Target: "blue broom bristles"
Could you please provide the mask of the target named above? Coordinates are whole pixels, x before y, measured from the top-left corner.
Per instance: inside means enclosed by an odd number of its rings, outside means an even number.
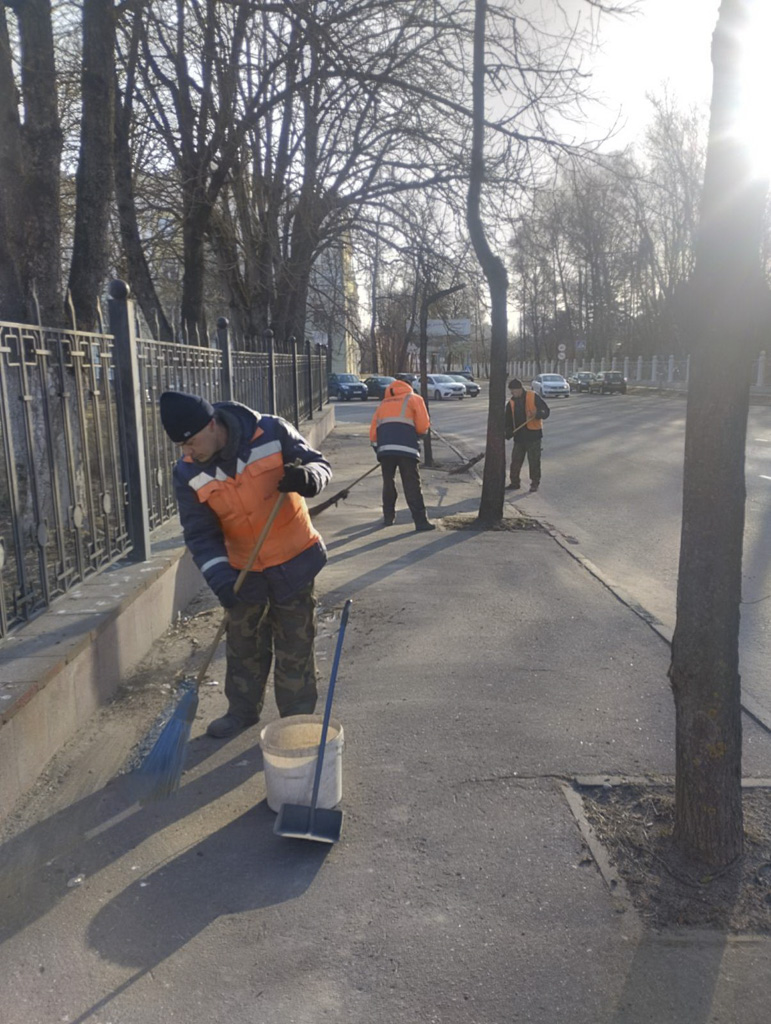
[[[164,799],[174,793],[179,787],[185,759],[187,745],[198,705],[198,693],[196,687],[188,687],[184,693],[172,716],[164,727],[152,749],[138,769],[138,774],[151,784],[142,796],[140,803],[152,802]]]

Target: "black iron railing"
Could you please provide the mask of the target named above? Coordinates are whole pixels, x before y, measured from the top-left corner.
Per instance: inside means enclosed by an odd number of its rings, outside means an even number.
[[[278,413],[298,425],[326,402],[325,358],[292,344],[293,354],[274,354],[271,332],[266,332],[264,352],[241,351],[232,347],[225,320],[218,323],[217,347],[208,348],[139,337],[133,303],[123,282],[112,282],[110,298],[110,333],[87,333],[0,322],[0,639],[44,609],[57,597],[121,558],[146,559],[150,554],[152,532],[177,514],[170,475],[179,453],[164,434],[158,412],[158,399],[163,390],[176,389],[204,395],[213,402],[229,397],[264,412]]]

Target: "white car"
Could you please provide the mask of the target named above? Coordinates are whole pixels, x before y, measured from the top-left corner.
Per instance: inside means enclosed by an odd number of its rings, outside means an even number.
[[[442,400],[452,398],[457,398],[461,399],[465,397],[466,391],[465,385],[455,380],[450,376],[446,374],[429,374],[426,379],[427,385],[428,397],[435,400]],[[415,389],[418,393],[422,393],[420,389],[420,380],[415,382]]]
[[[545,399],[551,397],[570,397],[570,387],[566,379],[561,374],[547,373],[543,373],[536,376],[531,382],[533,391],[541,396]]]

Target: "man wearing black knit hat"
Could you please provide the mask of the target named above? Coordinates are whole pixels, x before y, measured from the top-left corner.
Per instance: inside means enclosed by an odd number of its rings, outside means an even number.
[[[209,403],[204,397],[169,390],[160,397],[160,415],[166,433],[182,450],[174,469],[173,482],[186,544],[206,581],[228,612],[226,691],[228,712],[208,725],[208,734],[219,739],[228,737],[259,721],[268,676],[273,662],[276,700],[280,716],[313,713],[317,700],[315,650],[316,625],[314,579],[326,562],[326,551],[321,537],[313,526],[304,499],[318,495],[331,479],[331,466],[288,421],[276,416],[262,415],[236,402]],[[233,590],[280,492],[288,494],[251,569],[237,593]]]
[[[516,490],[521,487],[520,474],[525,458],[527,458],[530,478],[530,492],[538,491],[541,478],[542,421],[549,417],[550,411],[542,397],[533,391],[526,391],[518,377],[509,381],[510,398],[505,411],[505,439],[514,439],[510,465],[510,481],[506,489]]]

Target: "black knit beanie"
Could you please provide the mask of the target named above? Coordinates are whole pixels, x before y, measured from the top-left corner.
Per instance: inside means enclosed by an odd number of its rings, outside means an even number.
[[[513,378],[513,379],[509,381],[508,386],[509,389],[522,388],[523,386],[521,381],[517,378]]]
[[[206,427],[215,415],[214,407],[204,398],[182,392],[166,391],[160,395],[160,417],[165,430],[173,442],[181,444]]]

